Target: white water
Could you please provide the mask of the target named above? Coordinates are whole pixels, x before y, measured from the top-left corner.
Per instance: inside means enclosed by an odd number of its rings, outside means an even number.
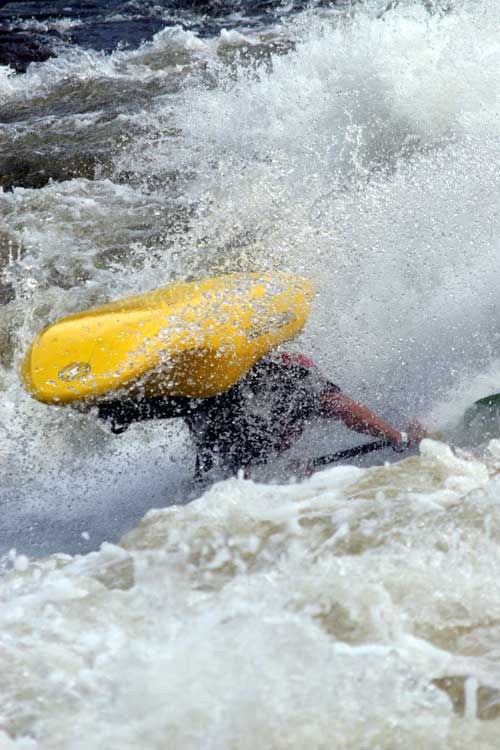
[[[151,512],[125,542],[124,548],[105,544],[100,552],[77,558],[54,556],[42,562],[11,555],[2,584],[1,632],[4,715],[8,730],[20,737],[13,747],[25,747],[21,735],[34,734],[33,748],[106,748],[115,744],[127,748],[249,748],[315,748],[496,747],[499,696],[498,631],[500,592],[497,577],[499,531],[497,505],[500,444],[491,445],[495,455],[486,463],[456,458],[442,445],[426,442],[421,457],[392,467],[366,470],[339,468],[319,474],[304,484],[278,488],[231,479],[188,506]]]
[[[499,153],[500,8],[490,1],[458,4],[448,16],[430,16],[410,2],[381,19],[362,13],[341,26],[324,11],[308,12],[269,36],[294,41],[295,49],[273,59],[273,69],[249,67],[243,39],[202,42],[189,32],[162,33],[136,53],[117,52],[110,58],[77,51],[31,69],[25,78],[2,77],[2,94],[11,102],[70,101],[82,87],[96,103],[84,113],[107,136],[113,127],[124,131],[99,176],[0,194],[0,257],[11,255],[6,276],[17,297],[4,307],[0,327],[1,372],[2,550],[18,549],[4,559],[0,613],[0,748],[239,748],[497,748],[498,728],[498,493],[499,445],[484,453],[481,435],[467,436],[454,426],[469,402],[498,389]],[[447,437],[477,451],[478,457],[456,457],[444,444],[424,443],[423,455],[378,469],[336,468],[297,485],[277,486],[230,480],[192,503],[152,513],[131,534],[124,548],[113,544],[150,508],[188,500],[192,457],[185,433],[173,424],[139,425],[118,439],[107,434],[91,417],[39,405],[23,394],[16,371],[31,337],[49,320],[107,299],[152,288],[181,275],[268,267],[287,268],[312,276],[318,289],[315,310],[298,346],[318,358],[324,370],[348,391],[400,426],[415,413],[434,419]],[[142,104],[132,106],[116,98],[116,78],[145,89]],[[304,445],[311,453],[331,444],[330,428],[309,432]],[[76,558],[54,554],[95,549],[104,541],[102,550]],[[48,135],[63,124],[43,119]]]

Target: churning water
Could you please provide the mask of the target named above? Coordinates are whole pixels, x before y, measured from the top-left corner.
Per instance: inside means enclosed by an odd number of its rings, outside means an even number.
[[[498,748],[500,697],[500,443],[461,425],[463,410],[475,399],[500,390],[500,320],[498,315],[500,243],[500,8],[496,0],[292,4],[209,2],[192,7],[142,0],[67,7],[54,0],[42,15],[34,4],[19,4],[23,13],[0,11],[13,29],[52,35],[55,56],[19,75],[0,66],[0,248],[2,313],[0,323],[0,510],[0,747],[45,750],[154,749],[213,750]],[[367,466],[338,466],[297,484],[233,479],[214,486],[192,502],[192,452],[187,434],[175,423],[139,424],[120,437],[110,435],[91,416],[39,404],[23,393],[17,372],[33,335],[51,320],[117,297],[220,271],[286,269],[312,277],[318,293],[310,320],[296,347],[316,358],[324,371],[350,393],[402,428],[415,413],[438,425],[445,442],[424,441],[419,454],[398,462],[386,454]],[[347,432],[312,425],[299,449],[313,455],[354,440]]]

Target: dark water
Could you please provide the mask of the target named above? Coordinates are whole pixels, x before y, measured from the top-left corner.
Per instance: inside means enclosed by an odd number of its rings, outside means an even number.
[[[305,8],[308,3],[304,0],[294,0],[287,2],[280,0],[202,0],[191,2],[187,0],[138,0],[126,2],[122,0],[103,0],[99,2],[85,2],[69,3],[64,0],[47,0],[47,2],[15,2],[5,4],[0,10],[0,24],[14,32],[24,31],[30,28],[34,30],[38,39],[47,43],[54,49],[61,45],[76,44],[83,48],[112,52],[118,47],[131,49],[150,39],[161,29],[178,24],[197,32],[202,38],[219,33],[222,28],[233,29],[243,24],[248,28],[257,28],[267,24],[276,23],[281,19]],[[350,4],[349,0],[331,0],[325,5],[344,8]],[[60,23],[63,19],[73,25],[63,30]]]
[[[77,45],[83,48],[111,52],[117,48],[132,49],[152,39],[157,32],[167,27],[178,25],[196,32],[202,38],[216,35],[223,29],[256,29],[276,24],[308,8],[334,10],[354,13],[360,6],[369,7],[377,17],[390,12],[398,7],[400,0],[153,0],[107,0],[71,3],[64,0],[51,0],[35,2],[0,2],[0,64],[9,64],[23,72],[31,60],[43,61],[49,53],[55,54],[68,45]],[[420,0],[428,12],[445,12],[451,9],[453,0]]]

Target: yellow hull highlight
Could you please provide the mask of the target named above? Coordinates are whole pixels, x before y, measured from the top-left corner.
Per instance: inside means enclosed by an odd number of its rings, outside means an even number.
[[[99,399],[125,388],[128,393],[204,398],[222,393],[238,381],[259,358],[300,331],[306,321],[313,296],[312,285],[308,280],[285,273],[227,275],[195,282],[177,283],[145,294],[119,300],[65,318],[47,327],[38,334],[26,356],[22,368],[22,378],[26,388],[34,398],[46,403],[61,404],[89,399]]]

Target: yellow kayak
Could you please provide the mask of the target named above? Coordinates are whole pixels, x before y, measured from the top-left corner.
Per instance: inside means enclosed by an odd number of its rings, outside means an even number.
[[[48,326],[37,335],[26,356],[22,368],[22,380],[32,396],[45,403],[61,404],[88,399],[99,399],[123,389],[129,393],[204,398],[222,393],[238,381],[259,358],[300,331],[305,324],[313,297],[312,285],[307,279],[284,273],[239,273],[186,283],[176,283],[148,293],[115,301],[62,319]]]

